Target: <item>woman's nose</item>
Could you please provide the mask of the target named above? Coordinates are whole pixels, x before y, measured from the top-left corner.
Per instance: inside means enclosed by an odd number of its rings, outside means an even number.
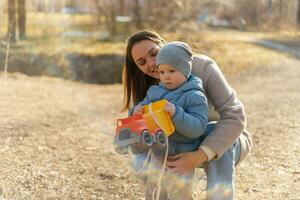
[[[156,69],[156,60],[157,59],[153,58],[149,61],[149,67],[151,71],[152,71]]]

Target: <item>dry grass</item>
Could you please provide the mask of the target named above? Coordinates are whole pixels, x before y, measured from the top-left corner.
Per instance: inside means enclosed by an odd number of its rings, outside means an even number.
[[[30,77],[18,74],[9,74],[6,79],[0,72],[0,134],[0,198],[9,199],[29,199],[33,200],[48,199],[120,199],[124,200],[141,199],[143,195],[143,188],[141,182],[134,177],[130,170],[129,157],[117,155],[113,150],[112,143],[116,118],[123,116],[127,113],[120,113],[122,93],[121,85],[92,85],[45,77]],[[291,199],[298,199],[300,174],[298,166],[300,145],[298,135],[300,128],[299,103],[299,61],[278,57],[278,59],[264,67],[242,75],[239,79],[231,77],[229,81],[236,90],[246,109],[248,118],[248,127],[253,137],[254,145],[251,155],[238,167],[236,176],[237,180],[236,191],[237,199],[268,199],[272,200]],[[204,180],[203,178],[201,187],[197,187],[199,199],[204,199]]]
[[[75,15],[46,13],[29,13],[27,21],[27,39],[23,41],[18,42],[18,44],[12,46],[12,51],[18,52],[39,53],[50,56],[66,53],[90,54],[94,55],[99,54],[122,54],[124,51],[125,45],[124,41],[120,42],[116,41],[101,41],[101,35],[103,32],[103,27],[96,23],[94,16],[86,15]],[[0,29],[0,37],[5,40],[7,22],[6,15],[3,16],[4,24]],[[90,31],[94,31],[94,35],[90,37],[86,37],[81,38],[76,36],[77,32],[87,33]],[[72,37],[64,36],[65,33],[69,33],[72,32],[76,35]]]
[[[111,144],[115,121],[119,115],[121,100],[119,95],[121,91],[120,85],[100,86],[75,83],[58,79],[42,77],[34,78],[18,74],[9,74],[8,79],[0,75],[0,81],[1,87],[0,92],[2,99],[0,103],[1,110],[0,133],[0,153],[1,157],[0,170],[0,185],[4,199],[121,199],[131,199],[133,193],[141,196],[141,190],[133,187],[140,182],[129,176],[129,163],[114,152]],[[123,191],[128,190],[129,194],[121,194],[117,191]],[[111,99],[115,99],[112,105]],[[126,181],[127,185],[122,184]]]
[[[275,34],[276,33],[273,33],[265,37],[265,39],[267,39],[271,41],[281,43],[300,52],[300,30],[296,30],[292,31],[282,31]]]
[[[54,78],[40,77],[30,77],[18,74],[10,74],[6,79],[0,72],[0,153],[1,157],[0,168],[0,199],[30,199],[34,200],[47,199],[119,199],[127,200],[140,199],[143,195],[143,187],[130,171],[128,156],[119,156],[114,152],[111,143],[113,137],[116,118],[127,115],[119,112],[121,108],[122,89],[120,85],[99,86],[72,82]],[[255,144],[251,155],[237,170],[237,199],[298,199],[299,192],[299,144],[298,135],[300,126],[299,105],[299,61],[283,60],[287,56],[233,39],[245,34],[255,37],[266,37],[266,34],[246,33],[221,30],[207,32],[178,34],[163,34],[170,40],[178,39],[186,41],[201,52],[214,58],[228,75],[235,75],[243,71],[242,78],[229,80],[246,106],[249,129],[252,133]],[[113,43],[94,40],[70,40],[58,37],[64,29],[61,23],[61,15],[53,16],[55,20],[47,25],[40,27],[49,16],[39,16],[30,15],[29,39],[15,46],[15,51],[43,52],[50,55],[72,50],[94,54],[121,51],[124,47],[124,43]],[[90,22],[88,18],[77,17],[76,28]],[[200,198],[204,199],[203,188],[198,188]],[[65,24],[70,23],[68,16],[64,16]],[[2,25],[1,34],[5,33]]]

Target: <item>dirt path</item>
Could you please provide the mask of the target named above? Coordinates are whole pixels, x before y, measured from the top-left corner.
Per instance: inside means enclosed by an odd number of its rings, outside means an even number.
[[[300,53],[298,49],[296,48],[292,48],[283,44],[271,41],[272,40],[263,39],[259,39],[252,36],[253,37],[247,36],[241,36],[241,35],[236,37],[233,39],[237,40],[250,43],[254,43],[254,44],[258,45],[271,49],[289,54],[294,56],[298,59],[300,59]]]
[[[253,42],[256,43],[256,44],[264,46],[271,49],[275,49],[275,50],[287,53],[293,55],[297,58],[300,59],[300,54],[299,49],[294,49],[290,47],[287,47],[286,45],[270,41],[271,40],[259,39],[261,40],[257,40]]]
[[[119,112],[121,103],[122,89],[120,85],[101,86],[78,83],[57,79],[41,77],[37,78],[14,74],[5,79],[0,73],[0,154],[1,158],[0,167],[0,199],[101,199],[126,199],[130,200],[141,199],[143,191],[140,183],[130,171],[128,157],[120,156],[115,153],[111,145],[116,117],[126,116]],[[240,99],[244,102],[247,112],[249,128],[253,136],[254,144],[252,154],[237,168],[237,199],[299,199],[300,187],[300,138],[299,134],[300,130],[300,61],[288,58],[280,57],[269,66],[261,67],[229,80],[236,90]],[[203,199],[203,191],[199,188],[199,196]]]
[[[299,87],[300,83],[300,64],[299,60],[287,59],[279,59],[265,69],[262,68],[244,77],[241,85],[236,81],[233,85],[237,90],[240,97],[246,106],[246,110],[248,118],[248,126],[253,135],[254,147],[251,156],[241,166],[241,170],[238,170],[238,199],[263,199],[300,199],[299,195],[300,189],[300,170],[299,166],[300,160],[300,103],[300,91]]]

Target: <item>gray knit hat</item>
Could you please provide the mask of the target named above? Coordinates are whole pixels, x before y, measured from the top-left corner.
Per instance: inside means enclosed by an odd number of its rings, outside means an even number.
[[[176,41],[165,44],[161,49],[160,49],[157,55],[156,60],[156,64],[157,68],[160,64],[165,64],[169,65],[173,67],[182,73],[188,78],[191,72],[192,60],[192,51],[190,47],[185,43],[177,41]]]

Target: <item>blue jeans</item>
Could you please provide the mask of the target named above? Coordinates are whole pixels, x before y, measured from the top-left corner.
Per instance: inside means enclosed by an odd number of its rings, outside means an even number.
[[[234,200],[234,193],[235,171],[235,164],[238,162],[240,154],[240,142],[238,138],[234,145],[224,153],[220,159],[216,160],[211,160],[208,162],[204,163],[203,167],[206,173],[207,177],[206,200]],[[144,161],[148,153],[143,153],[139,154],[133,156],[132,165],[134,171],[146,171],[148,167],[143,167]],[[210,122],[207,126],[206,133],[199,139],[202,141],[209,135],[215,126],[216,122]],[[142,175],[140,177],[145,183],[146,177]],[[139,174],[144,174],[143,172]]]

